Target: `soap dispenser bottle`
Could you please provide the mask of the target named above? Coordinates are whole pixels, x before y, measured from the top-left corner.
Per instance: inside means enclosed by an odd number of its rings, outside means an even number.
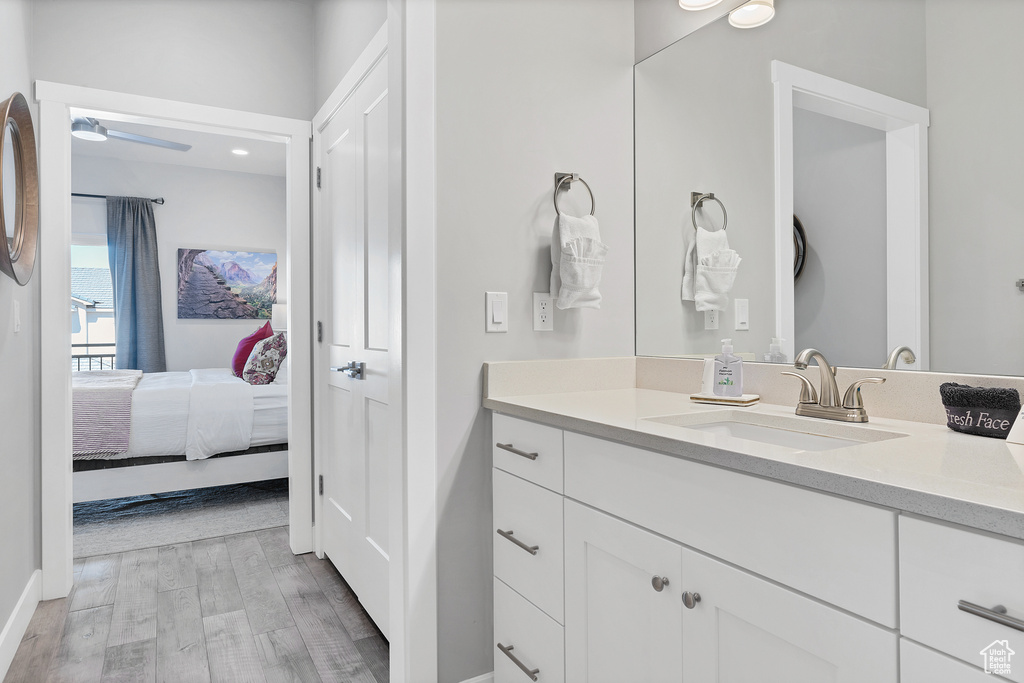
[[[782,351],[782,342],[785,341],[781,338],[772,338],[768,353],[763,354],[765,362],[776,363],[788,363],[787,357],[785,355]]]
[[[731,339],[723,339],[722,354],[715,357],[714,382],[713,391],[715,395],[720,396],[737,397],[742,396],[742,359],[737,356],[733,355],[733,347]]]

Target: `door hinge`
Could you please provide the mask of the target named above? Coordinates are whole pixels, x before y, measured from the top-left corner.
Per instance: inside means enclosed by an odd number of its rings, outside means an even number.
[[[323,324],[321,321],[317,321],[317,343],[322,342],[323,338]]]
[[[317,167],[316,170],[316,186],[319,190],[321,187],[321,167]]]
[[[324,491],[324,482],[323,475],[319,475],[318,480],[318,485],[319,495],[323,495]]]

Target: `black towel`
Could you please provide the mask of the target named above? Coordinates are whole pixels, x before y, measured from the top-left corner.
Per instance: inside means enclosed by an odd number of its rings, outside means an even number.
[[[991,437],[1005,439],[1014,423],[1021,408],[1019,393],[1016,389],[975,387],[953,383],[942,383],[940,387],[940,394],[947,413],[947,426],[954,431]]]
[[[949,382],[940,385],[940,392],[943,404],[948,407],[982,408],[1015,411],[1019,411],[1021,407],[1020,397],[1017,389],[1007,388],[997,388],[975,387]]]

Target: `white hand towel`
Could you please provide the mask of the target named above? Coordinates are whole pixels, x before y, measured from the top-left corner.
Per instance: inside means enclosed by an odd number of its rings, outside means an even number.
[[[579,218],[563,215],[557,217],[552,237],[551,253],[552,267],[550,291],[558,309],[579,308],[600,308],[601,296],[598,288],[608,247],[600,241],[599,227],[596,218],[590,215]]]
[[[701,227],[697,227],[694,231],[684,230],[684,247],[683,278],[681,288],[681,299],[685,301],[696,301],[697,286],[696,281],[697,268],[702,259],[719,250],[729,250],[729,245],[725,230],[713,231],[708,231]],[[698,307],[697,310],[705,310]]]
[[[698,227],[696,233],[694,292],[695,307],[697,311],[725,310],[729,300],[728,295],[734,283],[741,258],[735,251],[729,248],[728,239],[724,230],[710,232]]]

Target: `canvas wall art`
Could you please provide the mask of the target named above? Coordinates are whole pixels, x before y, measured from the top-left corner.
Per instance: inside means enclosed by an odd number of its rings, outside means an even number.
[[[177,262],[178,284],[177,297],[179,319],[270,319],[272,306],[277,300],[277,255],[273,252],[233,251],[193,249],[179,249]]]

